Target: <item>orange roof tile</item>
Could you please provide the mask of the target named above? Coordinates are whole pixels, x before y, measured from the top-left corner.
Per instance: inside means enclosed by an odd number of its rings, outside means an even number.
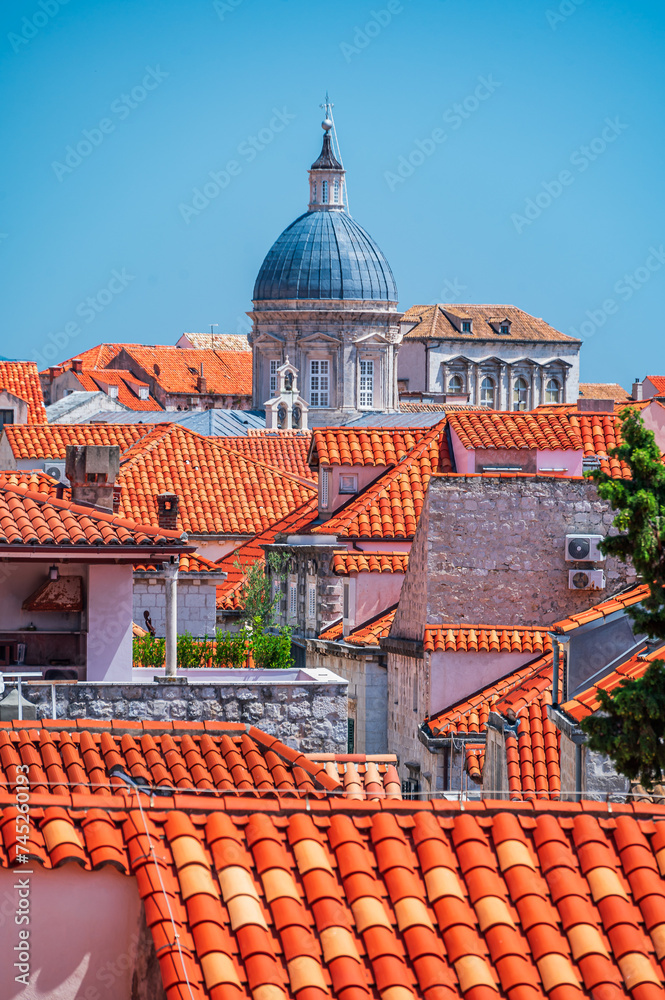
[[[69,499],[69,490],[63,490],[62,485],[42,471],[28,472],[0,471],[0,487],[19,487],[29,492],[55,497],[61,491],[63,499]]]
[[[404,339],[488,340],[500,342],[538,342],[581,343],[576,339],[562,333],[540,318],[535,317],[512,305],[455,304],[413,305],[404,314],[401,322],[417,324],[406,334]],[[500,334],[499,325],[504,318],[510,322],[510,334]],[[472,332],[461,332],[461,319],[472,320]],[[449,317],[458,318],[457,326]]]
[[[657,376],[647,376],[647,378],[652,384],[658,393],[665,392],[665,377]]]
[[[311,431],[274,431],[258,429],[251,429],[246,436],[220,437],[215,439],[223,446],[234,449],[247,457],[308,480],[317,479],[306,461],[311,439]]]
[[[343,636],[343,621],[340,619],[328,626],[319,634],[318,638],[327,641],[341,641],[354,645],[368,647],[375,647],[380,645],[379,640],[388,636],[397,608],[397,604],[352,629],[347,636]]]
[[[89,445],[118,445],[122,453],[140,438],[147,434],[153,425],[137,424],[47,424],[31,425],[5,425],[4,433],[15,458],[19,460],[35,459],[40,460],[47,459],[64,460],[66,456],[66,446],[70,444]]]
[[[195,553],[184,553],[179,560],[179,574],[220,574],[224,572],[220,564]],[[159,573],[163,571],[162,563],[151,563],[136,563],[133,571],[138,572]]]
[[[427,433],[427,428],[404,429],[368,428],[314,428],[309,458],[310,464],[316,466],[347,465],[394,466],[410,453]]]
[[[336,534],[341,537],[374,538],[413,538],[430,477],[435,472],[449,473],[452,468],[449,455],[444,421],[426,431],[422,439],[398,465],[388,471],[323,524],[312,529],[313,533]]]
[[[155,523],[157,519],[155,496],[163,492],[173,492],[180,498],[179,522],[188,533],[255,535],[283,518],[316,494],[316,486],[289,474],[248,458],[236,451],[219,444],[216,438],[203,436],[179,425],[153,425],[153,429],[122,456],[118,482],[121,486],[120,510],[128,516]]]
[[[279,533],[294,533],[309,524],[316,516],[318,508],[318,495],[314,494],[300,506],[270,527],[219,560],[219,567],[228,574],[224,584],[217,585],[217,610],[236,611],[242,610],[242,591],[248,569],[254,563],[266,559],[262,545],[271,544]]]
[[[0,390],[5,390],[25,401],[28,405],[27,418],[27,424],[38,424],[46,421],[46,413],[40,379],[36,363],[29,361],[0,361]]]
[[[140,345],[122,344],[111,344],[107,343],[98,345],[80,353],[71,358],[61,362],[56,366],[64,371],[69,370],[73,367],[73,360],[81,361],[83,367],[92,369],[105,368],[115,358],[122,348]],[[50,369],[46,369],[42,374],[47,374]]]
[[[597,693],[599,688],[609,692],[621,686],[624,681],[641,678],[654,660],[662,660],[665,644],[659,645],[657,649],[646,653],[646,643],[643,650],[620,665],[609,674],[603,677],[588,688],[578,692],[561,707],[577,721],[599,710],[600,703]]]
[[[252,396],[252,353],[248,351],[203,349],[183,349],[171,346],[121,345],[134,362],[168,394],[198,394],[198,381],[202,365],[208,394]]]
[[[400,552],[360,552],[343,550],[333,553],[333,572],[338,575],[348,575],[352,573],[405,573],[408,565],[408,553]]]
[[[646,598],[650,592],[647,585],[640,584],[632,586],[585,611],[561,620],[548,627],[549,631],[565,633],[591,621],[606,617],[615,612],[633,606]]]
[[[424,647],[426,651],[457,652],[512,652],[541,654],[551,652],[552,646],[546,630],[533,627],[494,627],[478,625],[464,627],[453,625],[425,625]]]
[[[313,753],[307,755],[308,759],[324,765],[328,774],[339,780],[343,787],[346,799],[363,799],[376,800],[386,797],[390,799],[402,799],[401,785],[396,768],[398,758],[393,754],[376,754],[372,755],[354,754]]]
[[[626,402],[632,399],[621,385],[614,383],[579,383],[579,396],[584,398],[599,399],[612,399],[618,402]]]
[[[319,634],[318,638],[327,641],[334,641],[343,638],[343,621],[342,618],[329,625]]]
[[[583,445],[577,429],[571,422],[568,414],[559,415],[539,412],[467,411],[448,413],[448,424],[456,433],[465,449],[518,449],[579,450]]]
[[[18,486],[0,486],[0,546],[105,546],[181,545],[183,540],[181,531],[169,531],[112,514],[107,514],[90,507],[46,496],[42,493],[32,493]]]
[[[106,391],[106,385],[112,385],[118,388],[117,401],[132,410],[137,411],[155,411],[163,409],[157,401],[149,395],[147,399],[141,399],[138,394],[137,387],[147,387],[147,383],[138,380],[131,372],[115,369],[107,369],[85,368],[74,374],[85,391]]]
[[[390,801],[356,802],[342,796],[321,800],[280,794],[269,771],[238,752],[231,765],[241,778],[259,776],[267,794],[255,796],[184,794],[160,798],[69,792],[31,794],[26,852],[17,840],[14,773],[2,793],[0,865],[13,867],[20,852],[47,870],[73,860],[86,872],[109,864],[132,877],[141,896],[168,1000],[268,1000],[341,998],[345,1000],[489,1000],[500,997],[566,1000],[605,996],[650,1000],[662,995],[663,855],[662,806],[626,806],[622,812],[594,802],[513,804],[488,800],[467,803]],[[77,772],[80,747],[69,749],[67,766]],[[174,761],[196,754],[181,745],[173,750]],[[66,772],[64,757],[53,765],[54,782]]]

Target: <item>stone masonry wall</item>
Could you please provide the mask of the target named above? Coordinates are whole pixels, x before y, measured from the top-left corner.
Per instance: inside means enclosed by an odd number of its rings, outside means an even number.
[[[265,547],[266,553],[273,551],[279,554],[289,556],[289,563],[284,572],[286,579],[277,582],[269,566],[268,571],[273,592],[277,586],[283,595],[278,608],[279,623],[291,625],[295,635],[314,638],[329,625],[341,617],[343,608],[343,581],[332,571],[332,555],[340,546],[320,545],[288,545],[276,544]],[[297,611],[295,619],[289,617],[287,605],[290,579],[297,580]],[[315,620],[308,616],[308,587],[310,583],[316,585],[317,592]]]
[[[216,583],[197,579],[190,580],[182,576],[178,580],[178,594],[177,621],[178,633],[190,632],[194,636],[214,636],[216,625]],[[152,576],[141,576],[135,575],[133,587],[133,619],[139,626],[144,627],[144,610],[148,611],[157,635],[163,637],[165,632],[166,598],[163,579]]]
[[[489,623],[499,625],[545,625],[588,608],[636,580],[632,568],[609,557],[603,565],[607,588],[602,592],[568,590],[568,570],[584,565],[564,561],[565,534],[576,533],[609,534],[614,516],[607,503],[599,498],[593,481],[542,477],[433,476],[428,487],[428,521],[421,521],[416,532],[426,531],[429,543],[427,565],[428,589],[427,622]],[[405,592],[412,568],[410,564],[404,584]]]
[[[56,685],[56,717],[64,719],[80,718],[106,720],[166,720],[243,722],[256,727],[303,752],[345,753],[347,742],[347,683],[278,683],[236,684],[205,680],[181,684],[161,682],[133,682],[125,684],[105,684],[100,681]],[[24,685],[24,698],[36,705],[36,718],[52,718],[51,686],[47,681]]]
[[[388,657],[388,709],[387,716],[388,738],[387,752],[397,754],[399,761],[398,770],[401,778],[408,778],[409,772],[405,765],[407,761],[420,763],[424,791],[430,790],[437,765],[437,758],[418,740],[418,729],[426,714],[429,701],[429,656],[425,653],[425,659],[389,652]],[[424,777],[430,773],[430,782]]]

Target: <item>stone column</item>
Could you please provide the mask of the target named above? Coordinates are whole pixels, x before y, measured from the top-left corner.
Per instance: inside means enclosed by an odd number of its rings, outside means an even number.
[[[178,563],[177,559],[173,562],[168,562],[164,564],[166,603],[165,652],[165,674],[168,679],[175,679],[177,670],[177,597]]]
[[[561,401],[565,403],[568,402],[567,395],[567,386],[568,368],[564,367],[562,375],[562,397]]]
[[[531,376],[530,383],[531,381],[530,402],[530,409],[535,408],[536,404],[536,369],[534,364],[531,370]]]
[[[467,362],[466,369],[466,390],[468,397],[469,404],[472,399],[471,392],[471,380],[472,374],[474,367],[470,362]]]
[[[545,369],[541,367],[540,370],[540,403],[543,404],[545,403],[545,394],[546,374]]]
[[[474,400],[476,406],[480,405],[481,372],[477,363],[473,365],[474,375]]]

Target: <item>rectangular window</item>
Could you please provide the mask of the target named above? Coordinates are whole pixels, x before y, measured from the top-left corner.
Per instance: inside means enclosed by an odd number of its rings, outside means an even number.
[[[462,332],[471,332],[472,327],[471,322],[472,321],[462,321]]]
[[[324,180],[322,183],[322,196],[321,200],[323,204],[327,204],[328,200],[328,181]]]
[[[500,327],[500,333],[503,335],[509,335],[510,331],[510,326],[507,324],[502,324]]]
[[[14,423],[14,410],[0,410],[0,429],[5,425]]]
[[[312,195],[311,200],[312,204],[316,204],[316,182],[312,182]]]
[[[343,586],[343,617],[348,620],[349,614],[349,583],[345,582]]]
[[[333,183],[333,203],[339,203],[339,180],[335,179]]]
[[[147,400],[148,398],[149,391],[147,386],[141,386],[138,393],[139,399],[143,400]]]
[[[289,580],[289,587],[288,614],[290,619],[295,619],[297,614],[297,580]]]
[[[329,360],[312,360],[310,363],[310,405],[313,407],[324,408],[329,406],[330,373],[329,368],[330,364]]]
[[[330,472],[326,469],[322,469],[319,474],[320,486],[320,505],[322,509],[327,509],[329,501],[329,478]]]
[[[315,582],[308,585],[308,617],[311,621],[316,619],[317,594],[317,590]]]
[[[342,474],[339,479],[339,490],[340,494],[356,494],[358,487],[358,477],[354,474]]]
[[[269,363],[270,369],[270,383],[269,390],[270,398],[276,397],[277,392],[277,370],[279,366],[279,361],[276,359],[271,359]]]
[[[374,378],[374,362],[371,360],[360,360],[360,379],[359,406],[362,408],[372,408],[374,404],[374,394],[373,390]]]

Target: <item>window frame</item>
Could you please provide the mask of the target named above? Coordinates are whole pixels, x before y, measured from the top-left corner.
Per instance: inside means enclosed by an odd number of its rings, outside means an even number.
[[[307,619],[316,623],[318,598],[317,587],[316,582],[309,582],[307,592]]]
[[[560,382],[556,377],[552,376],[547,379],[545,386],[545,403],[550,404],[555,404],[561,402],[561,391],[562,387]],[[553,390],[549,388],[553,383],[556,388],[555,391],[556,399],[549,399],[548,396],[552,394]]]
[[[481,407],[494,408],[496,399],[496,383],[494,379],[491,375],[484,375],[481,380],[480,387],[480,403]],[[491,387],[491,401],[488,402],[482,397],[487,390],[484,382],[489,382]]]
[[[355,495],[358,491],[358,475],[354,473],[340,473],[339,478],[339,482],[338,493],[346,495]],[[349,481],[347,485],[342,482],[345,480]]]
[[[309,404],[312,409],[326,409],[330,407],[331,371],[332,367],[330,358],[310,358],[309,363]],[[318,369],[315,371],[313,366],[325,366],[325,371]],[[320,384],[318,380],[325,380],[325,387]],[[315,378],[317,381],[314,389],[314,382]],[[325,402],[321,401],[325,398]]]
[[[522,412],[529,409],[529,385],[527,380],[522,376],[517,375],[513,381],[512,390],[511,408],[513,412]],[[518,397],[520,392],[524,392],[524,401]],[[518,388],[518,383],[522,383],[523,388]]]
[[[327,510],[329,506],[329,502],[330,492],[329,488],[330,480],[330,471],[327,467],[319,470],[319,505],[322,510]]]
[[[375,358],[360,358],[358,372],[358,409],[375,410]],[[370,390],[363,388],[363,381],[369,378]],[[369,366],[369,371],[363,372],[363,366]],[[370,402],[364,401],[364,397],[370,398]]]
[[[322,188],[321,204],[328,204],[328,185],[329,183],[326,179],[321,182]]]
[[[268,371],[269,369],[269,398],[274,398],[277,394],[277,370],[280,364],[279,359],[271,358],[269,361]]]
[[[472,333],[472,320],[461,320],[461,333]]]
[[[288,583],[287,606],[287,617],[289,621],[295,621],[297,618],[298,592],[298,586],[297,577],[291,576]]]
[[[13,409],[0,409],[0,430],[7,425],[14,424],[15,413]]]
[[[453,395],[460,395],[465,393],[465,381],[463,375],[457,372],[454,372],[449,376],[448,381],[447,393]],[[459,389],[453,387],[453,383],[459,383]]]

